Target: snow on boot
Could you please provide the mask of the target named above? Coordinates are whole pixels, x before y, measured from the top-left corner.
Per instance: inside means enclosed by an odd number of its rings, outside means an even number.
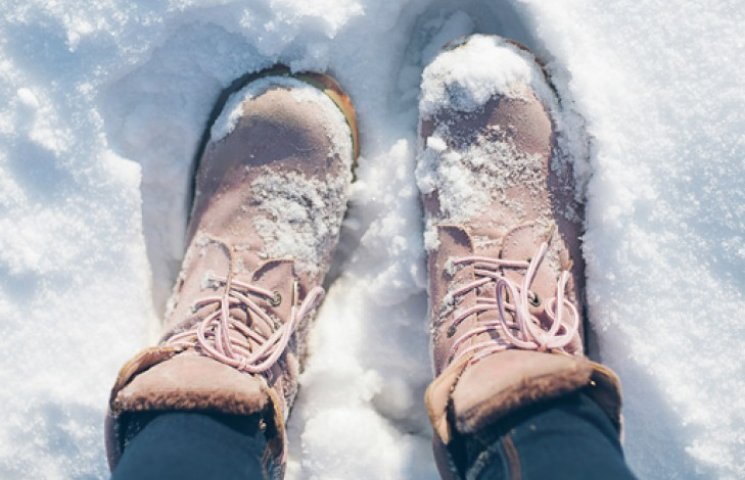
[[[265,468],[278,478],[283,474],[287,448],[285,422],[297,391],[297,378],[304,359],[308,328],[325,291],[320,286],[328,269],[344,215],[358,146],[355,115],[350,100],[330,77],[318,74],[291,75],[281,68],[251,78],[243,88],[229,98],[213,125],[196,172],[194,199],[187,236],[188,248],[165,317],[165,333],[157,346],[142,351],[122,368],[111,393],[107,427],[107,449],[112,469],[125,447],[127,413],[164,410],[204,410],[233,414],[261,414],[268,443]]]
[[[557,144],[558,104],[539,65],[527,50],[496,37],[475,35],[441,53],[424,71],[421,91],[417,182],[422,195],[426,219],[425,244],[428,253],[429,293],[433,356],[436,378],[426,392],[426,406],[435,431],[435,453],[441,473],[446,476],[457,473],[449,448],[464,435],[473,434],[527,405],[584,389],[600,404],[616,425],[620,426],[620,384],[614,373],[583,355],[582,322],[583,265],[579,242],[583,208],[577,200],[571,163]]]

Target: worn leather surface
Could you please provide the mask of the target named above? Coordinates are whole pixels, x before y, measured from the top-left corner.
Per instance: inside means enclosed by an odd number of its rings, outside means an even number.
[[[428,136],[436,134],[450,150],[460,151],[472,144],[493,138],[511,143],[521,153],[539,159],[539,187],[530,187],[518,183],[502,182],[499,188],[509,185],[503,190],[489,192],[487,204],[467,218],[452,219],[441,207],[440,193],[437,189],[422,196],[425,214],[437,233],[437,247],[428,251],[430,315],[435,379],[427,391],[425,400],[440,447],[439,454],[441,458],[454,433],[469,434],[496,422],[523,406],[581,389],[588,389],[616,424],[620,426],[620,385],[615,373],[585,358],[581,338],[566,347],[564,352],[541,352],[512,349],[493,354],[471,364],[469,355],[452,364],[449,353],[455,341],[481,321],[496,320],[498,313],[493,311],[470,315],[450,332],[455,314],[476,304],[478,294],[494,297],[494,285],[473,290],[453,301],[448,292],[477,278],[471,263],[455,269],[450,266],[453,259],[474,255],[511,260],[530,261],[544,240],[550,245],[548,253],[538,268],[531,290],[544,300],[555,297],[560,271],[570,271],[565,297],[583,314],[584,266],[581,253],[582,207],[576,200],[574,176],[570,162],[560,157],[551,109],[542,103],[528,85],[523,85],[519,99],[495,96],[476,112],[460,112],[446,107],[431,117],[419,119],[420,148],[426,148]],[[529,309],[541,323],[550,321],[543,302]],[[508,279],[521,283],[525,271],[505,268],[501,272]],[[489,339],[494,332],[477,334],[459,348]],[[514,173],[506,171],[499,173],[508,177]]]
[[[161,345],[142,351],[123,367],[112,391],[107,422],[107,448],[112,469],[121,453],[118,419],[122,412],[150,410],[207,410],[236,414],[263,413],[273,432],[269,444],[275,465],[281,465],[286,455],[284,424],[297,391],[297,380],[304,356],[309,319],[299,325],[282,357],[267,373],[255,375],[244,373],[191,349],[184,351],[170,347],[165,343],[172,334],[189,329],[217,307],[194,308],[194,301],[207,295],[221,295],[221,286],[209,283],[212,276],[226,277],[232,271],[232,278],[274,292],[281,300],[276,304],[268,299],[253,299],[277,324],[288,321],[293,305],[299,305],[311,288],[320,285],[329,267],[331,256],[338,239],[338,229],[321,232],[318,263],[313,271],[298,268],[298,259],[290,257],[271,258],[266,254],[267,246],[256,226],[256,218],[264,215],[268,221],[282,221],[257,207],[253,185],[261,175],[298,175],[315,182],[323,199],[325,187],[331,180],[342,181],[342,195],[346,194],[350,182],[353,150],[351,141],[346,147],[332,144],[333,135],[329,134],[330,123],[342,118],[308,100],[299,101],[287,87],[275,86],[241,104],[242,114],[231,134],[221,140],[208,143],[197,169],[195,197],[187,235],[188,248],[166,314]],[[257,331],[268,335],[270,326],[255,320],[244,308],[230,308],[230,317],[244,321]],[[339,225],[344,213],[342,209],[337,212]],[[350,129],[347,124],[332,127]]]

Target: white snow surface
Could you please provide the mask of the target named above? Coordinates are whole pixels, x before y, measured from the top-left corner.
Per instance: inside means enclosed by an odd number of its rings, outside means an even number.
[[[250,82],[239,91],[231,95],[221,113],[215,120],[210,129],[210,141],[216,142],[222,139],[232,132],[243,112],[244,102],[249,102],[271,88],[281,88],[289,90],[296,101],[315,103],[318,109],[332,119],[326,127],[328,136],[335,151],[329,153],[350,155],[351,144],[349,128],[342,113],[332,100],[319,89],[303,81],[292,77],[271,75]]]
[[[420,115],[429,117],[435,114],[446,104],[461,112],[471,112],[482,106],[497,93],[508,98],[520,98],[524,96],[523,85],[528,85],[546,105],[553,106],[553,96],[548,89],[539,65],[527,53],[508,43],[501,37],[476,34],[463,44],[456,40],[428,64],[422,75],[419,109]]]
[[[562,1],[326,0],[166,0],[6,1],[0,5],[0,377],[3,418],[0,430],[0,478],[107,478],[101,430],[108,391],[119,367],[132,353],[154,340],[160,314],[183,255],[190,163],[210,110],[219,92],[238,76],[282,61],[294,69],[330,69],[355,100],[362,130],[362,155],[337,258],[336,274],[312,338],[313,352],[290,423],[290,479],[435,479],[429,447],[430,428],[421,402],[430,377],[422,220],[414,176],[418,88],[423,67],[448,40],[473,32],[500,33],[526,43],[544,60],[567,111],[574,145],[587,144],[576,165],[587,185],[586,253],[593,354],[618,371],[624,383],[626,456],[641,478],[745,478],[745,362],[742,352],[745,333],[745,75],[744,4],[739,0]]]
[[[268,167],[251,185],[252,190],[251,205],[262,214],[256,215],[253,221],[256,231],[263,241],[264,247],[259,254],[261,258],[294,258],[297,271],[312,273],[318,272],[319,267],[328,257],[330,244],[339,234],[345,211],[345,201],[352,175],[351,170],[352,156],[351,141],[347,140],[346,169],[340,170],[345,173],[327,181],[312,179],[298,173],[290,173],[279,175]]]

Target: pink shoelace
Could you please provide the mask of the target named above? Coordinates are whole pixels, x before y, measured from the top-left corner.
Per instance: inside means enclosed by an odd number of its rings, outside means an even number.
[[[166,345],[181,348],[198,347],[203,354],[243,372],[258,374],[266,372],[275,364],[285,350],[299,322],[313,311],[319,304],[325,292],[321,287],[314,287],[299,306],[294,303],[298,297],[298,283],[294,283],[292,305],[288,321],[284,323],[279,322],[270,317],[258,302],[263,300],[274,306],[278,306],[282,301],[279,294],[258,286],[233,279],[233,261],[231,249],[221,241],[213,241],[221,246],[228,256],[230,265],[227,277],[213,277],[209,280],[223,289],[223,294],[209,296],[199,299],[194,305],[195,310],[216,305],[216,310],[210,313],[190,329],[173,335],[166,341]],[[242,306],[252,322],[262,321],[271,333],[267,335],[250,326],[249,322],[231,317],[229,309]]]
[[[543,242],[535,256],[529,261],[520,261],[480,256],[463,257],[452,260],[453,265],[473,265],[476,279],[450,292],[453,301],[467,293],[495,281],[495,297],[479,295],[475,305],[456,312],[447,332],[449,336],[453,336],[458,325],[471,315],[496,310],[499,317],[495,320],[478,320],[471,329],[456,339],[449,352],[450,363],[455,362],[465,355],[474,352],[469,363],[474,363],[489,355],[512,348],[542,351],[554,349],[562,350],[579,337],[580,316],[574,305],[565,298],[565,290],[569,275],[569,271],[562,271],[558,281],[556,296],[545,303],[544,309],[551,322],[549,327],[544,326],[537,317],[530,312],[530,305],[538,302],[537,295],[529,290],[540,264],[548,250],[548,244]],[[504,276],[502,269],[520,269],[526,270],[522,283],[513,282]],[[471,344],[459,351],[465,342],[481,334],[495,332],[490,338]],[[569,319],[564,318],[564,308],[556,308],[562,304],[569,313]],[[513,303],[507,301],[508,296]]]

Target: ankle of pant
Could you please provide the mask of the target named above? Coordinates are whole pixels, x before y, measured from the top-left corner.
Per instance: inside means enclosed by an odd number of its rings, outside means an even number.
[[[585,392],[581,391],[559,398],[533,405],[517,411],[500,421],[479,432],[454,439],[450,446],[450,452],[461,477],[466,478],[491,478],[478,473],[489,467],[490,472],[496,465],[505,472],[506,476],[496,478],[520,478],[521,463],[525,461],[526,453],[532,455],[532,445],[540,443],[545,444],[550,438],[561,444],[580,444],[591,438],[593,442],[602,442],[625,468],[618,430],[600,406]],[[548,471],[543,474],[553,477],[554,473]],[[630,476],[618,478],[634,478]]]
[[[210,478],[244,478],[247,471],[253,472],[251,478],[267,478],[266,461],[268,450],[260,416],[244,416],[205,412],[166,411],[162,412],[138,412],[126,414],[124,429],[126,433],[123,455],[112,478],[116,480],[135,478],[157,478],[167,472],[170,477],[177,471],[187,471],[187,477],[179,476],[182,480],[204,478],[205,473]]]
[[[225,414],[214,412],[190,411],[168,411],[157,411],[127,412],[122,414],[121,422],[122,426],[123,438],[125,448],[142,431],[156,419],[162,419],[168,416],[179,416],[183,425],[188,425],[188,418],[195,418],[198,416],[207,417],[218,423],[223,425],[241,435],[254,437],[263,431],[262,423],[264,419],[259,415],[246,416]]]

